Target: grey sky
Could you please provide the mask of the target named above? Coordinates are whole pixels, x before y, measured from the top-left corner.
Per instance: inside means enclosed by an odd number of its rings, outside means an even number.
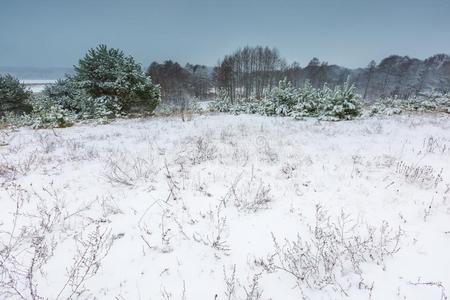
[[[288,62],[297,61],[303,66],[314,56],[329,62],[350,67],[364,66],[372,59],[378,60],[390,54],[397,54],[423,58],[438,53],[450,53],[450,0],[314,0],[146,0],[71,0],[0,0],[0,66],[28,66],[41,67],[72,66],[89,48],[101,43],[120,48],[132,55],[146,67],[153,60],[171,59],[184,63],[188,62],[215,65],[217,60],[240,46],[253,45],[276,46]]]

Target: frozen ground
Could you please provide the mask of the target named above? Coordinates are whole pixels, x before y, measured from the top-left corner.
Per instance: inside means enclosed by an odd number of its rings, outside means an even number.
[[[20,81],[30,90],[34,93],[39,93],[43,91],[47,85],[57,82],[56,81],[56,80],[35,79],[34,79],[28,79]]]
[[[240,115],[196,116],[192,121],[183,122],[177,118],[157,118],[142,120],[121,120],[108,125],[81,125],[65,129],[0,131],[0,299],[6,299],[111,299],[330,299],[447,299],[450,287],[450,121],[449,115],[428,115],[398,116],[341,122],[295,121],[290,119]]]

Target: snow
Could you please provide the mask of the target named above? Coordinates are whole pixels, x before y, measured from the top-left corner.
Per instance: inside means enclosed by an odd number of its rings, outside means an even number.
[[[0,246],[8,243],[12,231],[17,199],[24,199],[16,227],[39,228],[42,215],[58,216],[43,234],[48,245],[54,245],[47,261],[34,274],[38,295],[51,299],[69,297],[75,285],[64,287],[78,250],[84,248],[75,241],[85,240],[97,230],[110,238],[111,244],[103,259],[98,259],[98,272],[81,283],[81,299],[248,299],[362,299],[440,299],[450,288],[450,124],[450,116],[442,114],[419,114],[378,117],[341,122],[326,122],[309,119],[305,121],[252,115],[198,115],[186,123],[177,118],[159,118],[119,120],[107,125],[85,124],[66,129],[44,130],[21,129],[0,131]],[[275,251],[273,235],[281,246],[300,237],[309,240],[317,220],[315,214],[317,205],[322,206],[332,221],[345,211],[357,224],[354,235],[372,225],[379,232],[384,220],[395,232],[400,226],[399,250],[375,260],[361,261],[361,274],[356,274],[348,265],[334,273],[337,284],[329,284],[320,289],[297,283],[293,276],[279,269],[264,270],[258,262],[267,261]],[[33,253],[30,239],[24,238],[25,251],[16,254],[25,265],[29,264]],[[235,265],[235,295],[227,297],[226,278],[230,279]],[[260,298],[248,296],[253,278],[257,278]],[[255,205],[254,199],[266,200]],[[26,294],[26,282],[21,286]]]
[[[38,79],[25,79],[20,81],[30,90],[34,93],[39,93],[43,91],[47,85],[51,84],[56,82],[56,80]]]

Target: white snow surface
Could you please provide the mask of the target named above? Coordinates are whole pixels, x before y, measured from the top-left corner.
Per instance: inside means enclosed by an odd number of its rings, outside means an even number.
[[[43,91],[47,85],[49,85],[54,83],[58,80],[37,79],[25,79],[20,81],[25,85],[26,89],[27,88],[34,93],[39,93]]]
[[[107,125],[85,124],[63,129],[47,130],[20,129],[0,131],[0,250],[20,235],[22,229],[39,231],[48,257],[41,265],[34,267],[33,277],[36,293],[45,299],[100,299],[304,299],[444,299],[450,292],[450,119],[448,115],[420,114],[380,117],[341,122],[307,121],[251,115],[197,115],[188,123],[176,118],[158,118],[119,120]],[[342,256],[344,263],[333,271],[333,279],[321,287],[311,286],[280,268],[263,268],[261,262],[268,263],[272,256],[275,266],[279,264],[273,237],[280,246],[299,237],[311,242],[317,220],[315,213],[319,204],[333,223],[344,211],[355,225],[347,231],[356,237],[370,225],[380,231],[385,220],[394,233],[400,228],[397,251],[385,255],[380,259],[362,259],[359,275]],[[79,241],[87,241],[97,229],[110,243],[110,248],[97,255],[95,266],[99,269],[82,280],[78,287],[68,279],[79,252],[87,248]],[[17,260],[29,271],[37,239],[25,234],[16,253]],[[30,300],[26,276],[17,275],[17,288]],[[229,282],[235,266],[234,292],[227,291],[226,276]],[[0,280],[1,289],[6,292],[7,278],[3,276]],[[45,230],[38,229],[46,218],[52,220]],[[253,278],[259,282],[255,288],[259,292],[251,294]],[[0,289],[0,298],[21,299],[16,295],[2,296]]]

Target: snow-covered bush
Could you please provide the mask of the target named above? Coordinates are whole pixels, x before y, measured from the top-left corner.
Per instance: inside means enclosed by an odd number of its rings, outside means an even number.
[[[416,96],[411,97],[407,99],[403,99],[396,97],[382,99],[370,105],[368,110],[370,114],[387,114],[385,115],[399,114],[403,111],[426,111],[430,112],[435,111],[450,113],[450,95],[442,94],[423,94]]]
[[[94,99],[104,96],[111,97],[118,100],[121,112],[142,111],[152,112],[156,107],[160,100],[160,93],[159,86],[153,84],[151,80],[142,70],[140,65],[136,63],[131,56],[126,56],[120,49],[108,49],[106,45],[99,45],[98,47],[90,49],[83,59],[80,60],[78,66],[75,66],[75,74],[73,78],[79,87],[83,89]]]
[[[30,105],[27,103],[32,93],[24,88],[26,87],[17,79],[8,74],[0,77],[0,115],[3,115],[8,112],[19,113],[29,112],[31,109]]]
[[[299,91],[293,87],[291,83],[285,79],[279,82],[279,85],[268,92],[266,92],[265,99],[263,100],[264,106],[264,114],[268,115],[289,116],[292,112],[293,108],[299,101]]]
[[[33,117],[29,114],[19,114],[11,112],[5,112],[0,118],[0,129],[1,129],[9,127],[18,127],[29,126],[33,125],[34,121],[35,121]]]
[[[346,293],[342,283],[342,277],[356,275],[363,279],[362,265],[371,262],[385,267],[385,259],[394,255],[400,250],[400,243],[403,236],[403,229],[393,227],[384,220],[379,227],[360,224],[353,220],[352,216],[342,211],[339,217],[334,221],[326,210],[316,204],[316,225],[310,226],[311,236],[310,240],[298,235],[296,240],[291,241],[286,239],[284,243],[280,243],[272,233],[275,253],[269,256],[270,260],[261,263],[268,272],[282,271],[291,276],[296,282],[297,286],[301,289],[305,287],[321,290],[330,287],[337,287],[342,293]]]
[[[191,99],[190,99],[188,103],[188,110],[192,112],[193,113],[202,113],[204,111],[200,104],[199,103],[198,99],[195,97]]]
[[[291,117],[299,118],[307,116],[318,116],[320,111],[321,105],[321,97],[320,90],[313,88],[309,81],[306,81],[302,88],[298,90],[298,100],[296,104],[295,104],[291,113]]]
[[[252,97],[238,101],[233,105],[230,107],[229,112],[233,114],[243,114],[241,113],[249,114],[253,114],[260,113],[261,111],[261,104],[256,98]]]
[[[102,97],[95,98],[89,97],[84,99],[81,103],[81,111],[78,115],[80,119],[98,119],[102,120],[117,117],[121,115],[121,106],[120,102],[118,98],[113,96],[100,96]]]
[[[42,96],[32,96],[30,92],[25,90],[22,84],[16,79],[9,76],[5,76],[6,85],[10,87],[9,90],[3,89],[5,95],[11,99],[15,97],[18,102],[11,106],[11,101],[2,118],[2,123],[6,126],[32,126],[37,128],[48,127],[67,127],[72,125],[77,118],[76,112],[76,108],[79,104],[80,99],[85,99],[86,95],[82,95],[81,91],[75,89],[71,84],[70,80],[62,80],[51,86],[46,88]],[[26,114],[17,114],[19,111],[28,113]]]
[[[115,106],[115,99],[111,97],[100,97],[94,100],[89,97],[81,104],[89,106],[82,109],[80,113],[68,109],[54,99],[44,95],[37,97],[32,97],[30,104],[32,111],[28,114],[24,114],[20,115],[12,112],[6,112],[0,119],[0,128],[13,126],[14,127],[31,126],[37,128],[44,128],[67,127],[73,125],[76,121],[90,119],[94,119],[102,123],[113,116],[117,116],[110,107]]]
[[[124,153],[114,153],[109,158],[105,167],[105,173],[104,175],[108,182],[114,185],[121,185],[132,186],[136,184],[139,180],[146,181],[151,181],[156,173],[153,160],[151,158],[149,159],[130,157],[131,156]]]
[[[95,98],[91,96],[71,77],[66,77],[65,79],[59,80],[54,84],[49,86],[44,90],[43,94],[47,97],[47,101],[51,101],[56,105],[77,115],[77,119],[100,119],[100,120],[119,116],[121,111],[121,106],[117,97],[113,96],[102,96]]]
[[[181,104],[162,102],[159,104],[155,110],[155,113],[159,115],[168,116],[176,114],[189,113],[193,114],[194,113],[198,114],[204,112],[204,110],[200,105],[197,98],[191,98],[187,99]]]
[[[347,81],[343,86],[337,86],[333,89],[329,89],[326,85],[322,90],[322,106],[321,110],[323,115],[333,118],[342,119],[350,119],[359,115],[361,109],[359,100],[356,94],[354,85],[350,85]]]
[[[73,111],[78,113],[82,111],[82,103],[85,99],[89,97],[87,93],[81,88],[77,84],[72,77],[68,76],[64,79],[59,79],[56,83],[49,85],[44,89],[43,94],[44,95],[51,99],[56,103],[60,105],[65,109]]]
[[[231,100],[227,93],[224,89],[220,89],[218,92],[217,96],[217,100],[211,103],[209,107],[211,111],[224,112],[230,112],[231,107],[232,105]]]
[[[55,127],[68,127],[72,125],[76,121],[77,117],[74,113],[66,109],[61,105],[55,102],[50,97],[45,96],[35,98],[32,102],[33,110],[32,114],[33,122],[33,126],[38,128]]]
[[[271,116],[288,116],[296,118],[309,117],[322,117],[337,120],[350,119],[359,115],[361,110],[359,98],[356,93],[353,85],[346,83],[342,86],[336,86],[333,90],[325,85],[320,89],[316,89],[308,82],[301,88],[294,88],[291,83],[286,80],[282,80],[277,87],[265,92],[263,99],[258,99],[252,97],[235,101],[235,103],[231,103],[229,98],[223,93],[219,93],[219,98],[214,104],[213,109],[219,112],[229,112],[234,114],[247,113],[254,114],[254,113]]]

